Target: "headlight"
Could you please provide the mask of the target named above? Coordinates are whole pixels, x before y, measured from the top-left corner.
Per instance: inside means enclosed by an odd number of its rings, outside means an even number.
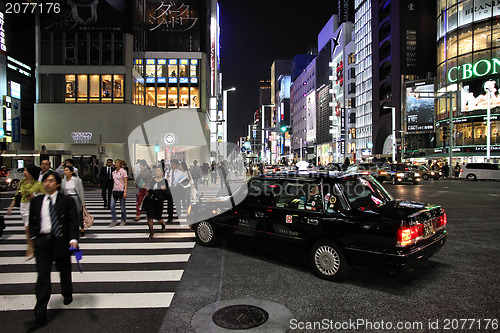
[[[434,174],[435,176],[435,172],[431,172],[432,177]]]
[[[9,178],[7,178],[6,181],[8,183],[10,183],[12,180]]]
[[[420,177],[421,176],[420,173],[415,173],[415,177]]]
[[[404,177],[404,173],[397,173],[397,177]]]

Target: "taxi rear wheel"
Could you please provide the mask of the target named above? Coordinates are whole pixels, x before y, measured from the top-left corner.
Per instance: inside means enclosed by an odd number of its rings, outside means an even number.
[[[423,174],[422,177],[422,179],[427,180],[429,179],[427,178],[429,178],[427,174]]]
[[[196,240],[198,244],[203,245],[209,247],[217,245],[217,233],[215,229],[214,228],[212,223],[208,221],[200,221],[196,226],[195,230],[195,234]]]
[[[351,268],[348,264],[344,254],[340,247],[335,243],[329,240],[321,240],[314,244],[311,253],[311,260],[314,272],[317,276],[330,281],[338,281],[344,279],[351,272]]]

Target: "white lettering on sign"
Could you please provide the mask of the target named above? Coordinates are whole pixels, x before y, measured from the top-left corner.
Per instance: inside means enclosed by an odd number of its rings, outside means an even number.
[[[4,23],[4,13],[0,11],[0,50],[5,53],[6,51],[6,45]]]
[[[83,144],[89,144],[92,138],[92,133],[90,132],[73,132],[72,134],[72,138],[75,144],[76,143]]]

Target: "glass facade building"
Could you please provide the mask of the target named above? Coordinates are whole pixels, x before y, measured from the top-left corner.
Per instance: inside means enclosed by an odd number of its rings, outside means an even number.
[[[437,4],[437,95],[435,115],[438,148],[435,152],[444,152],[449,143],[447,139],[450,134],[453,139],[453,150],[458,158],[464,161],[483,161],[485,154],[485,149],[487,134],[486,114],[489,107],[491,112],[491,128],[490,135],[492,156],[500,156],[500,139],[498,135],[500,108],[499,80],[500,74],[500,1],[484,0],[439,0]]]
[[[372,46],[371,11],[372,1],[364,0],[355,0],[355,37],[356,69],[356,97],[355,101],[356,109],[356,155],[361,157],[365,154],[371,154],[369,143],[372,143],[372,76]]]

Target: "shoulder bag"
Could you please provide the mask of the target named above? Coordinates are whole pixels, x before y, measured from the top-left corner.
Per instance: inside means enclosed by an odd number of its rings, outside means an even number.
[[[84,228],[87,229],[91,227],[93,225],[94,221],[94,217],[91,215],[90,214],[86,208],[87,207],[83,207],[83,218]]]

